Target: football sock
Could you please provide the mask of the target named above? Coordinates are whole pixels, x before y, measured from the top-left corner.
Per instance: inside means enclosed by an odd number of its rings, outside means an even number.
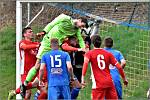
[[[27,78],[26,76],[26,81],[28,82],[32,82],[31,81],[36,74],[37,70],[36,71],[35,67],[32,67],[28,73]]]

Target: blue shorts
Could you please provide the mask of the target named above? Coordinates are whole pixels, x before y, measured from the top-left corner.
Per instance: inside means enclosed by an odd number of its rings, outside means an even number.
[[[70,86],[68,85],[64,86],[49,86],[48,89],[48,100],[56,100],[61,99],[70,100],[71,99]]]
[[[118,99],[122,99],[122,86],[120,81],[114,81],[115,87],[118,97]]]

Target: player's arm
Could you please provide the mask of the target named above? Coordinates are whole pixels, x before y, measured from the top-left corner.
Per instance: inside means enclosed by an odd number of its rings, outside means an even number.
[[[79,39],[79,44],[81,48],[85,48],[85,44],[83,38],[82,38],[80,29],[78,29],[77,35],[78,41]]]
[[[42,79],[44,74],[44,68],[46,65],[46,64],[45,60],[46,62],[45,57],[43,54],[41,61],[41,63],[39,73],[39,79],[40,77],[39,81],[39,85],[43,86],[41,85],[43,85]]]
[[[84,78],[86,74],[88,66],[89,60],[87,57],[84,57],[84,60],[82,72],[82,77],[81,78],[82,82],[80,83],[84,83]]]
[[[36,34],[36,38],[38,39],[44,36],[46,33],[47,32],[44,31],[40,32]]]
[[[129,84],[128,83],[128,82],[123,69],[120,64],[119,64],[115,58],[111,53],[110,55],[110,59],[113,66],[117,66],[116,67],[118,70],[122,78],[125,85]]]
[[[120,64],[117,62],[115,65],[117,68],[123,80],[125,81],[126,79],[124,71]]]
[[[25,50],[28,49],[32,49],[37,48],[41,45],[39,44],[30,44],[20,43],[20,48]]]
[[[126,65],[126,61],[127,60],[123,59],[121,61],[121,67],[124,69]]]
[[[67,44],[69,43],[63,43],[61,47],[62,47],[63,50],[68,51],[85,51],[81,48],[79,48],[73,47],[69,45]]]
[[[74,75],[72,66],[70,57],[68,53],[67,52],[66,62],[67,68],[70,75],[72,81],[74,79]]]
[[[81,83],[83,86],[84,88],[85,84],[85,80],[84,79],[87,71],[89,60],[89,54],[87,52],[84,57],[84,61],[82,70]]]
[[[44,73],[44,67],[47,65],[45,63],[41,63],[39,74],[39,85],[42,86],[43,84],[42,80]]]
[[[70,75],[71,79],[74,79],[73,69],[71,63],[71,61],[67,61],[66,63],[67,65],[68,71]]]
[[[119,61],[121,64],[121,66],[124,70],[124,68],[126,65],[126,61],[123,56],[121,52],[119,52]]]

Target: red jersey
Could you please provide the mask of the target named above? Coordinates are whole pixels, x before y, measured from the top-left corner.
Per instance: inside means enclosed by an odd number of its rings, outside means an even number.
[[[69,40],[65,40],[61,46],[62,50],[69,52],[74,51],[78,51],[78,49],[81,49],[76,47],[71,46],[71,43],[70,45]],[[86,44],[85,43],[86,49],[90,47],[88,46],[90,45]]]
[[[27,40],[21,40],[19,44],[20,55],[21,59],[21,74],[27,74],[29,70],[33,67],[36,61],[36,56],[38,48],[39,43],[38,42],[34,42]]]
[[[74,47],[70,45],[69,40],[65,40],[61,46],[62,50],[69,52],[74,51],[78,51],[78,48]]]
[[[89,62],[91,62],[91,68],[92,80],[93,86],[92,84],[92,89],[101,88],[106,88],[114,86],[113,83],[109,68],[110,63],[111,64],[114,66],[118,63],[117,61],[112,54],[103,49],[99,48],[100,49],[95,49],[91,50],[85,54],[85,57],[89,59]]]

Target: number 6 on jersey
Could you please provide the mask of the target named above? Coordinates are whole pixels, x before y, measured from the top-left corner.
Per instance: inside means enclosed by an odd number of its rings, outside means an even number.
[[[105,69],[105,65],[104,56],[99,54],[97,57],[98,66],[101,70]]]

